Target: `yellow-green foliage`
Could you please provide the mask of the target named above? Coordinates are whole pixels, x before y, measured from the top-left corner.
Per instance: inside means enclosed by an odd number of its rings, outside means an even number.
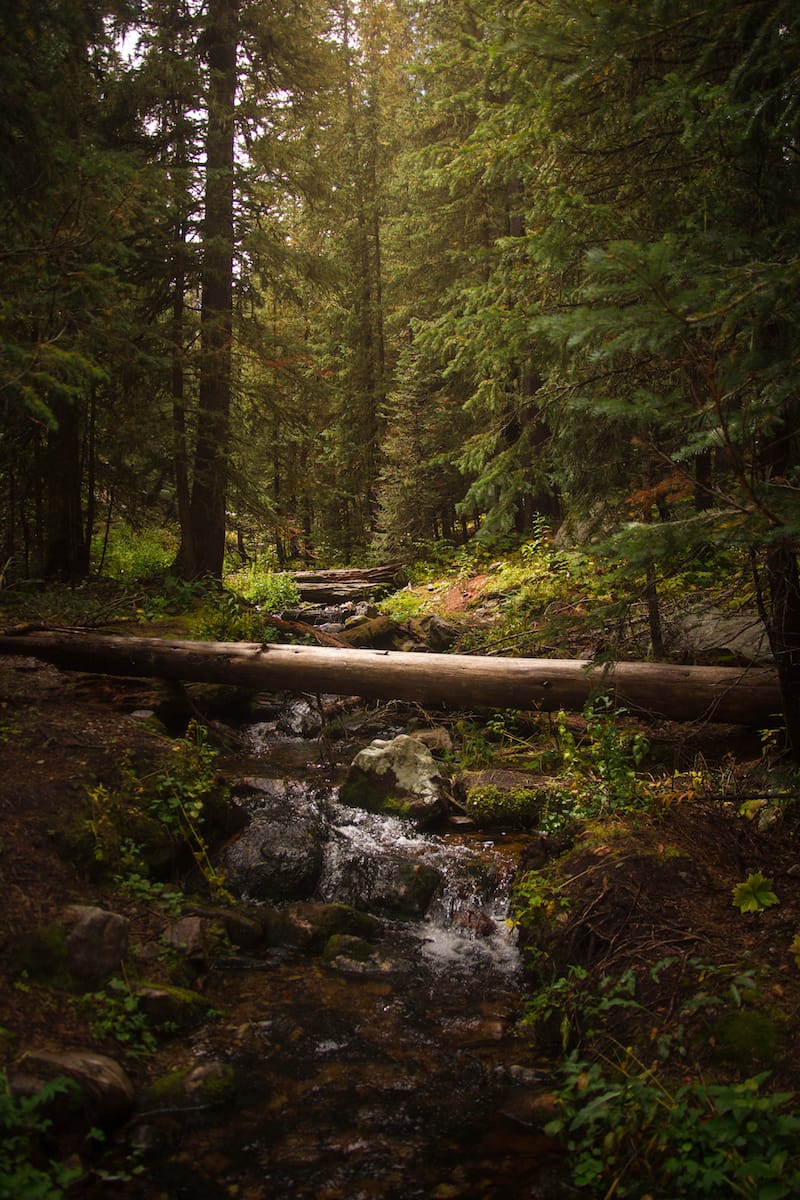
[[[145,877],[154,869],[162,873],[173,863],[183,847],[188,847],[213,892],[223,890],[221,877],[210,861],[205,837],[210,823],[221,814],[227,804],[228,792],[217,776],[215,751],[208,745],[204,730],[193,721],[184,737],[170,745],[166,758],[155,770],[140,775],[130,757],[123,759],[118,785],[97,784],[88,794],[89,812],[85,824],[91,843],[93,860],[105,871]]]

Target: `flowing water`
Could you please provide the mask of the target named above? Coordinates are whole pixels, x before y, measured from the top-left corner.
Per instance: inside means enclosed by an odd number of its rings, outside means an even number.
[[[311,809],[324,828],[324,858],[313,900],[343,902],[379,914],[381,931],[364,952],[330,958],[283,946],[223,960],[206,980],[206,991],[222,1015],[175,1044],[171,1066],[232,1067],[238,1084],[237,1098],[224,1109],[199,1103],[194,1111],[159,1105],[138,1115],[132,1146],[145,1168],[141,1175],[119,1185],[118,1196],[251,1200],[445,1200],[452,1197],[505,1200],[557,1200],[571,1195],[556,1146],[541,1132],[540,1104],[548,1065],[540,1063],[518,1026],[521,997],[520,963],[512,931],[506,921],[509,892],[521,839],[474,832],[419,833],[406,822],[344,807],[337,798],[342,765],[365,741],[323,747],[317,739],[300,736],[297,721],[264,723],[249,730],[249,749],[238,766],[249,785],[240,802],[256,811],[284,799]],[[426,909],[402,920],[386,917],[382,901],[400,859],[416,871],[431,867],[441,881]]]

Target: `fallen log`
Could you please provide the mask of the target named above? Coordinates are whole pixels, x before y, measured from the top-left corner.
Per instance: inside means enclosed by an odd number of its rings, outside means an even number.
[[[397,564],[387,564],[380,566],[360,569],[352,568],[298,571],[290,573],[302,600],[315,603],[344,603],[350,600],[368,599],[378,593],[399,585],[404,579],[401,566]]]
[[[391,583],[356,580],[337,581],[316,581],[308,582],[295,580],[300,599],[308,603],[321,604],[341,604],[351,601],[367,600],[392,587]]]
[[[52,632],[0,636],[0,653],[36,657],[65,668],[104,674],[227,683],[262,691],[293,691],[415,701],[424,706],[444,705],[457,710],[500,709],[580,711],[592,696],[608,695],[616,705],[638,713],[681,721],[704,720],[758,726],[771,714],[782,711],[776,672],[766,668],[720,668],[632,662],[596,665],[585,661],[502,658],[266,644],[171,641],[149,638]]]
[[[299,583],[357,581],[362,582],[385,583],[395,583],[404,575],[400,564],[394,563],[368,568],[339,568],[299,571],[291,572],[291,578]]]

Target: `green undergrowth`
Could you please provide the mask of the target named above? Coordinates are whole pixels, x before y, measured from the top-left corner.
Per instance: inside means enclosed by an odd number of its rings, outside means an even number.
[[[550,836],[551,858],[518,874],[511,908],[526,963],[528,996],[521,1027],[541,1052],[561,1062],[555,1078],[558,1115],[547,1128],[566,1147],[576,1186],[589,1196],[638,1200],[693,1200],[698,1197],[786,1200],[800,1193],[800,1118],[786,1081],[795,1048],[793,962],[800,965],[800,938],[778,934],[759,942],[749,935],[780,910],[788,893],[767,869],[743,871],[737,857],[728,869],[742,872],[720,888],[734,930],[724,962],[681,951],[698,906],[709,903],[709,877],[692,841],[671,840],[670,830],[691,828],[694,808],[749,846],[768,864],[782,829],[789,828],[800,787],[799,771],[779,764],[773,730],[764,732],[762,760],[744,765],[727,758],[712,766],[700,755],[686,771],[668,770],[655,761],[644,729],[602,697],[588,705],[580,719],[564,713],[534,719],[511,711],[462,728],[462,746],[471,766],[500,765],[537,773],[551,785],[538,793],[539,829]],[[483,796],[490,809],[501,797]],[[675,943],[674,954],[657,950]],[[505,803],[514,808],[513,788]]]
[[[800,1193],[800,1122],[793,1093],[772,1081],[783,1071],[794,1040],[794,1014],[781,1005],[780,977],[772,963],[711,962],[698,955],[670,954],[648,965],[638,948],[625,956],[625,939],[633,936],[622,912],[617,935],[623,948],[601,968],[574,962],[555,968],[553,956],[534,947],[548,944],[534,937],[528,963],[532,981],[521,1027],[540,1049],[560,1062],[555,1074],[557,1115],[546,1128],[567,1150],[575,1184],[590,1196],[661,1200],[689,1200],[706,1196],[724,1200],[786,1200]],[[582,864],[568,855],[562,868],[529,872],[515,899],[528,939],[534,927],[550,929],[553,943],[571,943],[589,911],[603,901],[607,882],[630,844],[620,832],[618,857],[607,856],[595,889],[580,893],[566,872]],[[655,924],[647,938],[633,944],[658,944]]]
[[[621,556],[615,546],[599,538],[571,546],[566,539],[556,539],[548,522],[540,518],[523,538],[474,539],[464,547],[438,547],[424,559],[408,566],[409,585],[379,602],[381,609],[399,622],[436,613],[453,619],[454,614],[442,606],[454,587],[476,577],[483,581],[477,596],[467,603],[465,612],[456,614],[464,626],[452,650],[463,653],[520,655],[532,657],[590,657],[594,660],[668,658],[681,647],[672,636],[690,599],[713,610],[757,609],[748,557],[735,549],[704,547],[701,553],[676,547],[655,566],[648,557]],[[470,612],[480,608],[482,620],[470,620]]]
[[[204,727],[192,721],[184,737],[168,744],[164,758],[156,767],[142,772],[130,756],[123,756],[115,783],[99,782],[88,791],[87,802],[88,810],[73,851],[83,851],[96,875],[114,878],[119,886],[133,894],[150,898],[158,895],[167,906],[173,897],[163,882],[191,860],[213,896],[227,897],[221,872],[211,861],[208,838],[223,825],[230,794],[218,775],[215,750],[209,745]]]
[[[81,1169],[67,1163],[61,1163],[47,1153],[47,1136],[52,1124],[51,1110],[54,1102],[77,1086],[64,1079],[54,1079],[30,1097],[12,1095],[5,1073],[0,1072],[0,1196],[15,1200],[58,1200],[81,1173]]]
[[[799,1117],[792,1092],[768,1091],[769,1072],[763,1072],[739,1082],[670,1084],[630,1053],[612,1067],[571,1056],[563,1066],[564,1083],[559,1098],[563,1114],[548,1125],[548,1132],[564,1139],[572,1162],[574,1183],[589,1195],[681,1200],[709,1197],[718,1200],[793,1200],[800,1192]]]

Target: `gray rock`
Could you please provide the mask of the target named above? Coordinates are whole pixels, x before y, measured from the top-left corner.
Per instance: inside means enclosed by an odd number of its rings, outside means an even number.
[[[66,930],[66,967],[70,974],[81,980],[96,982],[118,973],[127,952],[129,927],[128,919],[118,914],[94,906],[70,905],[63,911],[62,920]]]
[[[169,945],[184,956],[187,960],[200,966],[205,965],[208,955],[207,921],[199,916],[185,916],[173,923],[166,932],[166,939]]]
[[[58,1051],[43,1050],[27,1052],[21,1066],[33,1077],[41,1077],[42,1082],[62,1076],[74,1081],[81,1087],[85,1100],[85,1105],[93,1121],[102,1125],[119,1123],[127,1118],[133,1109],[135,1096],[133,1084],[123,1067],[112,1058],[89,1050],[74,1049]]]
[[[402,734],[389,741],[377,739],[356,755],[341,788],[339,798],[342,803],[370,811],[411,817],[419,826],[428,823],[444,811],[443,781],[431,751],[417,738]]]

